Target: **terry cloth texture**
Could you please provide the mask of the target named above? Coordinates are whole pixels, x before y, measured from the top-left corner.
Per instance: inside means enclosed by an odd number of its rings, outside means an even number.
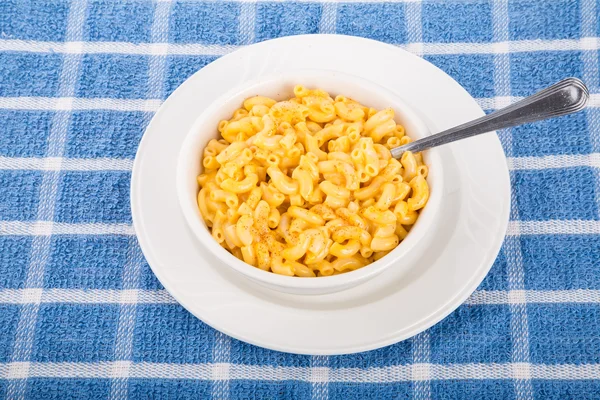
[[[594,0],[491,0],[366,2],[192,1],[108,0],[5,0],[0,3],[0,398],[21,399],[504,399],[600,399],[600,131],[599,4]],[[513,208],[507,239],[488,277],[464,305],[434,327],[412,339],[369,353],[330,357],[290,355],[251,346],[214,331],[178,305],[154,277],[142,255],[132,229],[128,195],[132,161],[143,131],[159,104],[190,74],[238,47],[280,36],[321,32],[363,36],[398,45],[424,57],[458,80],[488,112],[570,75],[582,78],[592,91],[591,106],[580,114],[499,132],[511,171]]]

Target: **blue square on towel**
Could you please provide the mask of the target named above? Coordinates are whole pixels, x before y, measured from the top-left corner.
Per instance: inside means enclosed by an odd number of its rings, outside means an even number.
[[[38,97],[53,97],[57,95],[60,82],[59,81],[60,72],[62,68],[62,55],[58,54],[40,54],[30,53],[0,52],[0,96],[5,97],[19,97],[23,96]]]
[[[232,362],[237,364],[254,365],[288,366],[299,367],[309,367],[311,358],[310,356],[279,352],[262,348],[240,341],[231,338],[231,345],[230,352]]]
[[[439,2],[424,2],[422,7],[423,39],[424,42],[440,42],[444,43],[459,42],[491,42],[493,34],[491,6],[489,1],[483,0],[465,2],[461,1]]]
[[[48,145],[47,141],[49,134],[53,113],[40,111],[0,110],[0,121],[4,121],[0,126],[0,156],[11,157],[41,157],[45,155]]]
[[[139,99],[146,98],[148,87],[148,56],[113,54],[88,54],[83,56],[78,93],[79,97],[100,98]]]
[[[4,363],[10,361],[14,345],[14,341],[16,335],[20,312],[20,308],[18,305],[2,304],[0,307],[0,362]]]
[[[139,285],[141,289],[148,290],[160,290],[164,289],[164,288],[158,279],[152,271],[145,258],[143,258],[141,268]]]
[[[600,360],[600,309],[597,304],[529,304],[527,308],[529,329],[529,341],[531,364],[598,364]]]
[[[600,289],[600,235],[536,235],[534,236],[522,236],[520,240],[522,256],[525,273],[525,289],[532,290],[551,290]]]
[[[224,45],[233,45],[239,43],[239,28],[240,4],[235,2],[178,2],[173,5],[170,26],[170,38],[173,42],[180,43],[198,43]]]
[[[389,43],[406,43],[406,33],[404,4],[400,3],[383,3],[379,4],[371,3],[342,3],[338,6],[337,19],[337,33],[342,34],[365,37]]]
[[[188,78],[196,72],[218,58],[218,56],[206,55],[199,56],[168,56],[167,58],[166,95],[169,95]]]
[[[257,41],[261,41],[274,38],[302,34],[313,34],[319,32],[319,24],[321,17],[322,8],[321,4],[299,3],[294,2],[290,3],[266,3],[257,3],[256,10],[255,37]]]
[[[329,399],[334,400],[359,399],[407,399],[411,398],[413,383],[409,382],[379,383],[365,383],[343,382],[333,382],[328,385]]]
[[[67,26],[67,21],[70,1],[62,0],[38,1],[8,0],[3,0],[0,4],[0,30],[3,39],[37,40],[40,41],[60,41],[64,40]]]
[[[32,361],[39,362],[89,362],[112,361],[114,357],[114,350],[119,312],[119,305],[113,304],[42,304],[39,311],[32,353]]]
[[[520,126],[512,128],[511,132],[512,142],[512,156],[540,156],[562,154],[588,154],[592,152],[585,111],[579,113]]]
[[[576,167],[572,168],[536,170],[519,170],[512,173],[512,182],[513,188],[516,192],[516,200],[520,219],[525,221],[534,220],[599,220],[596,200],[594,172],[590,167]]]
[[[569,76],[582,77],[582,66],[581,53],[576,51],[571,51],[551,52],[545,51],[543,52],[532,52],[510,53],[510,71],[512,95],[519,96],[529,96],[540,90]]]
[[[67,136],[65,152],[67,157],[78,158],[122,158],[133,159],[149,118],[147,114],[142,112],[129,112],[94,110],[96,111],[77,111],[73,113]]]
[[[11,289],[22,288],[26,278],[27,269],[30,261],[32,238],[31,236],[18,236],[0,236],[0,289]]]
[[[495,93],[493,77],[494,73],[494,61],[492,55],[471,54],[467,55],[437,55],[427,56],[424,58],[437,66],[456,80],[475,98],[485,98],[494,97]]]
[[[130,239],[126,237],[112,236],[100,236],[86,235],[84,236],[53,236],[51,244],[51,256],[49,264],[45,267],[45,278],[44,287],[51,288],[106,289],[122,289],[123,270],[128,258],[128,247]]]
[[[88,400],[105,399],[110,397],[111,383],[111,379],[103,379],[97,378],[89,379],[67,378],[46,378],[37,377],[33,378],[28,378],[25,398],[35,400]]]
[[[90,171],[86,172],[72,171],[63,174],[60,184],[54,219],[59,222],[78,223],[131,223],[129,199],[130,173],[117,171]]]
[[[510,327],[510,311],[507,305],[463,305],[439,323],[430,329],[431,363],[447,364],[460,363],[502,363],[509,362],[511,358],[512,345]]]
[[[232,380],[229,384],[229,399],[234,400],[267,399],[278,399],[285,400],[306,399],[311,398],[312,388],[311,382],[289,380],[281,381],[253,380]]]
[[[42,180],[42,173],[39,171],[15,170],[0,170],[0,210],[0,220],[8,221],[12,220],[29,221],[35,219],[38,207],[39,191]]]
[[[329,362],[330,367],[335,368],[358,368],[381,367],[403,364],[409,364],[412,360],[412,340],[405,340],[393,345],[366,352],[343,355],[335,356],[330,357]]]
[[[532,382],[533,392],[539,394],[538,398],[546,400],[564,400],[568,399],[587,400],[597,400],[597,394],[600,393],[600,380],[588,380],[568,379],[564,380],[558,379],[534,379]]]
[[[196,399],[211,399],[212,387],[214,383],[208,380],[184,379],[160,379],[154,378],[150,379],[130,378],[128,385],[129,400],[167,399],[195,400]]]
[[[431,387],[432,399],[439,400],[463,399],[510,400],[515,398],[514,387],[514,383],[510,380],[470,379],[468,380],[432,380]]]
[[[550,39],[568,39],[577,38],[580,36],[581,14],[579,1],[569,0],[538,1],[534,0],[512,0],[508,2],[509,30],[511,40]]]
[[[598,15],[596,16],[597,26],[597,36],[600,36],[600,15]],[[600,10],[600,0],[597,0],[595,5],[596,7],[596,14],[598,14],[598,10]]]
[[[150,32],[153,21],[154,5],[152,2],[141,1],[128,1],[116,2],[92,1],[89,8],[87,22],[85,29],[84,37],[91,41],[126,42],[130,42],[137,43],[150,41]]]
[[[214,344],[214,337],[215,331],[202,322],[182,307],[176,304],[161,304],[159,305],[139,305],[138,308],[134,333],[133,350],[133,361],[139,362],[174,363],[178,364],[187,363],[204,363],[212,361],[212,351]]]
[[[504,244],[493,264],[492,268],[478,288],[480,290],[492,291],[501,290],[508,290],[508,268],[507,261],[505,253],[506,249]]]

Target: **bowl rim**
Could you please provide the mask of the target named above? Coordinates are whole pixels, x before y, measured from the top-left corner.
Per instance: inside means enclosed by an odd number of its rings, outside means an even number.
[[[240,260],[215,242],[197,209],[197,200],[191,201],[185,171],[192,160],[200,161],[202,155],[190,145],[202,138],[202,126],[221,109],[234,100],[238,100],[238,107],[245,98],[251,96],[248,92],[260,87],[273,84],[290,78],[297,82],[303,78],[308,79],[317,75],[345,81],[360,87],[376,96],[382,96],[391,101],[391,107],[417,127],[422,136],[429,136],[431,132],[423,120],[401,96],[367,79],[350,74],[332,70],[311,68],[293,70],[282,73],[266,75],[246,82],[233,88],[220,96],[198,115],[185,137],[178,155],[176,174],[176,187],[179,204],[187,224],[202,247],[209,251],[220,261],[246,277],[270,286],[299,290],[320,289],[324,290],[349,285],[367,280],[377,275],[407,256],[418,243],[423,240],[432,227],[441,205],[444,177],[441,158],[435,148],[427,151],[427,157],[436,168],[436,189],[432,191],[427,205],[423,210],[414,227],[400,244],[388,254],[380,259],[359,269],[341,274],[310,279],[303,279],[281,275],[259,269]],[[364,104],[369,102],[356,99]],[[197,199],[197,189],[193,199]]]

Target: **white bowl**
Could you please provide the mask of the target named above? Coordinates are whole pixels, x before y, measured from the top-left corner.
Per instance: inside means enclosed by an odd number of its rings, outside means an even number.
[[[360,269],[338,275],[314,278],[304,278],[283,276],[261,270],[243,262],[216,243],[203,220],[197,206],[198,185],[196,179],[203,169],[201,162],[202,152],[209,140],[220,137],[217,128],[219,121],[231,118],[232,113],[239,108],[246,98],[257,95],[262,95],[281,100],[293,97],[293,87],[298,84],[311,88],[321,88],[333,95],[341,94],[354,99],[365,105],[378,109],[393,107],[396,116],[395,120],[405,127],[407,135],[416,140],[430,134],[425,124],[411,108],[395,94],[380,86],[367,80],[339,72],[324,70],[298,70],[252,81],[225,94],[200,114],[184,140],[179,156],[176,180],[179,202],[186,221],[201,245],[218,258],[223,264],[259,284],[278,291],[296,294],[319,294],[332,293],[353,287],[370,279],[389,268],[409,268],[424,252],[428,246],[431,233],[435,228],[443,190],[443,172],[442,161],[435,148],[424,152],[424,161],[429,167],[428,183],[431,191],[428,203],[407,236],[397,248],[381,259]]]

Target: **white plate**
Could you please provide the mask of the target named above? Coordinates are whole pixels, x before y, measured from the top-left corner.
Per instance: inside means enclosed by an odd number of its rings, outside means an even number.
[[[446,176],[442,223],[433,234],[435,246],[404,274],[392,269],[358,287],[336,294],[317,296],[299,296],[280,293],[259,287],[221,265],[214,257],[204,252],[187,226],[179,207],[175,185],[175,173],[180,146],[191,125],[202,110],[223,93],[253,78],[282,71],[315,67],[340,71],[369,79],[396,92],[418,112],[434,133],[480,116],[484,113],[470,95],[449,76],[425,60],[392,46],[361,38],[332,35],[309,35],[283,38],[249,46],[218,59],[189,78],[166,100],[149,125],[139,147],[132,174],[131,203],[134,226],[143,252],[153,271],[164,286],[186,309],[209,325],[235,338],[263,347],[287,352],[324,355],[354,353],[382,347],[408,338],[432,326],[458,307],[476,288],[486,275],[499,251],[508,223],[510,200],[509,176],[502,148],[496,135],[491,133],[441,148],[455,165],[444,172]]]

